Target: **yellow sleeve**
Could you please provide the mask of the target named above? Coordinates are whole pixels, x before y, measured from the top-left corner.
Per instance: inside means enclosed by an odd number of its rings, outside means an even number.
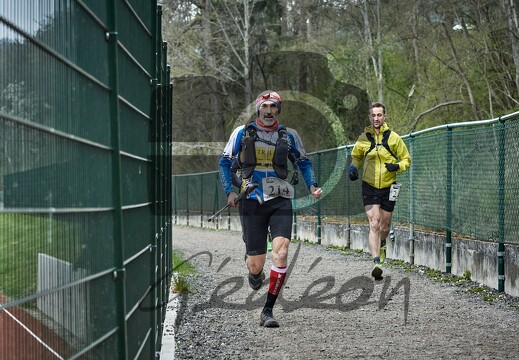
[[[352,150],[351,156],[352,160],[351,164],[355,166],[358,170],[361,167],[363,160],[365,156],[365,152],[363,142],[367,141],[367,139],[364,135],[359,136],[359,137]]]
[[[404,141],[398,136],[397,141],[397,149],[396,154],[399,159],[398,166],[399,164],[399,169],[396,173],[402,173],[406,171],[410,168],[411,163],[411,159],[410,154],[406,146]]]

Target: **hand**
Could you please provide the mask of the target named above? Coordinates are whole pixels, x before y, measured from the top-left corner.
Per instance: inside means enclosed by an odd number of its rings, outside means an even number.
[[[353,165],[350,165],[349,168],[349,177],[351,181],[355,181],[355,180],[359,179],[359,176],[357,168]]]
[[[313,185],[311,185],[310,190],[311,195],[316,199],[317,199],[321,198],[322,194],[322,189],[320,187],[316,187]]]
[[[385,164],[386,169],[390,172],[395,172],[399,170],[399,166],[398,164],[386,163]]]
[[[235,192],[231,192],[227,197],[227,205],[232,207],[236,207],[238,206],[238,202],[237,204],[236,200],[238,196]]]

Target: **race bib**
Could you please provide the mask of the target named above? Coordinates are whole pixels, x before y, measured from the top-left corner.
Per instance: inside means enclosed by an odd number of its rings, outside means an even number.
[[[389,195],[389,201],[396,201],[398,198],[401,186],[401,184],[396,183],[391,185]]]
[[[274,177],[267,177],[262,179],[263,197],[265,202],[269,200],[280,196],[291,199],[294,197],[294,188],[287,181]]]

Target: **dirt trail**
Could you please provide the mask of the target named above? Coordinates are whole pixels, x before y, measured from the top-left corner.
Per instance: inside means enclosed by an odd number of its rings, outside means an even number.
[[[289,257],[290,263],[288,280],[273,312],[280,323],[280,329],[267,329],[259,326],[259,315],[266,295],[267,285],[256,292],[248,287],[244,262],[244,246],[239,232],[208,230],[175,226],[173,232],[173,248],[182,252],[185,258],[196,256],[189,261],[197,267],[198,273],[190,278],[194,292],[184,298],[178,312],[175,340],[177,345],[175,359],[357,359],[361,358],[406,359],[519,359],[519,344],[517,337],[519,326],[519,311],[500,301],[486,302],[480,297],[469,294],[454,285],[436,282],[417,272],[409,272],[397,267],[385,266],[383,280],[374,282],[370,276],[372,263],[366,254],[345,254],[339,250],[301,243],[291,243]],[[268,258],[265,270],[270,269],[271,264]]]

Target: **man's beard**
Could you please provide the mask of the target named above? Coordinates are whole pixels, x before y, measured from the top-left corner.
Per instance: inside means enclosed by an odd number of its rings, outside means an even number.
[[[277,120],[273,117],[269,118],[265,117],[262,120],[263,124],[268,127],[272,126],[275,122]]]

